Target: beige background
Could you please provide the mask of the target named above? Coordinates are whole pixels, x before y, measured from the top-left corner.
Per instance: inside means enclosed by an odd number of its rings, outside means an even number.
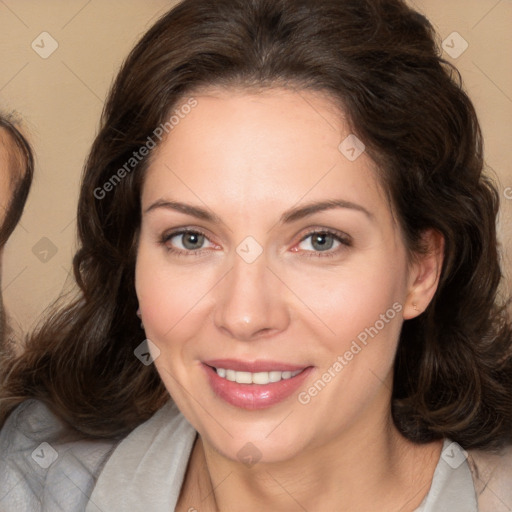
[[[82,165],[97,128],[103,102],[113,77],[123,59],[138,39],[158,17],[176,2],[161,0],[0,0],[0,108],[6,112],[17,111],[25,121],[37,156],[36,176],[25,213],[5,251],[2,285],[6,307],[14,322],[25,329],[32,326],[46,306],[58,295],[68,281],[75,244],[75,216]],[[445,56],[457,65],[477,109],[483,129],[486,147],[486,161],[499,177],[502,207],[498,226],[503,243],[504,269],[512,284],[512,167],[510,156],[512,137],[512,30],[512,1],[506,0],[411,0],[411,4],[433,21],[441,38],[456,46],[461,43],[448,38],[456,30],[469,45],[466,51],[456,59]],[[58,43],[58,49],[45,60],[30,45],[40,43],[41,32],[48,32]],[[50,47],[49,39],[45,36],[45,49]]]

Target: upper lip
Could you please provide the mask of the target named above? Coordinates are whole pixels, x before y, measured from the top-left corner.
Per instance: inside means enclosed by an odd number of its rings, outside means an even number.
[[[275,361],[266,360],[250,361],[245,361],[230,359],[218,359],[214,360],[203,361],[204,364],[216,368],[230,369],[236,371],[242,371],[254,373],[276,371],[292,371],[302,370],[308,367],[310,365],[292,365],[292,364]]]

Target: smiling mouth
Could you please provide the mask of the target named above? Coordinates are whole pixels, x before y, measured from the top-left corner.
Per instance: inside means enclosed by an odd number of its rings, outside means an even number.
[[[304,366],[275,361],[245,361],[230,359],[220,359],[201,362],[211,389],[216,396],[235,407],[248,410],[260,410],[276,405],[285,400],[297,390],[314,370],[314,366]]]
[[[255,373],[243,371],[236,371],[231,369],[211,367],[216,371],[218,376],[229,381],[241,384],[253,384],[264,385],[290,379],[296,376],[304,371],[305,369],[293,371],[280,371],[258,372]]]

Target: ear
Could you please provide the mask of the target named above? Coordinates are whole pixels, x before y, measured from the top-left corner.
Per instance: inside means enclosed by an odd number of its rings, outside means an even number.
[[[445,241],[443,235],[435,229],[429,229],[424,231],[422,237],[424,246],[427,250],[425,254],[416,253],[413,261],[409,267],[408,290],[407,296],[404,307],[403,319],[410,319],[420,315],[427,308],[437,289],[444,259],[444,253]]]

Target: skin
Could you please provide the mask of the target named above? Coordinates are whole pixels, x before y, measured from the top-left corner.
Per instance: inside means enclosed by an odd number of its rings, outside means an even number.
[[[394,428],[390,412],[393,362],[402,321],[421,314],[435,293],[442,263],[442,238],[432,231],[424,234],[432,249],[429,255],[409,261],[402,237],[372,163],[366,152],[352,163],[337,148],[350,133],[343,117],[329,97],[314,92],[273,89],[262,92],[212,89],[194,95],[199,104],[174,129],[154,154],[142,191],[142,220],[136,268],[136,290],[146,334],[161,352],[154,362],[163,382],[184,415],[199,433],[188,467],[177,510],[241,510],[301,510],[374,511],[377,499],[379,511],[413,510],[428,492],[442,442],[418,446],[408,441]],[[300,392],[308,389],[350,346],[354,338],[377,321],[396,302],[403,308],[306,406],[298,402],[296,393],[282,402],[264,410],[248,411],[229,405],[213,393],[199,363],[216,357],[249,360],[269,359],[315,368]],[[349,208],[329,209],[284,225],[279,219],[286,210],[325,199],[342,199],[364,207],[371,215]],[[173,200],[203,207],[219,216],[223,222],[213,223],[164,207],[149,208],[159,201]],[[312,230],[331,229],[352,240],[350,247],[329,238],[326,252],[313,243]],[[236,253],[236,248],[249,235],[263,248],[263,253],[250,265]],[[238,459],[237,452],[249,441],[261,452],[261,461],[249,468]],[[162,236],[183,227],[202,231],[207,237],[199,241],[178,235],[162,243]],[[187,253],[180,256],[168,251],[172,247]]]
[[[13,192],[11,170],[13,163],[13,154],[12,142],[7,132],[2,128],[0,128],[0,225],[2,225],[5,219],[7,209]]]
[[[14,192],[12,181],[12,169],[15,164],[14,157],[15,151],[13,148],[13,143],[9,135],[5,129],[0,128],[0,226],[3,226],[11,199]],[[0,295],[0,342],[5,338],[5,312],[2,298]],[[0,282],[2,268],[4,249],[3,244],[0,248]]]

